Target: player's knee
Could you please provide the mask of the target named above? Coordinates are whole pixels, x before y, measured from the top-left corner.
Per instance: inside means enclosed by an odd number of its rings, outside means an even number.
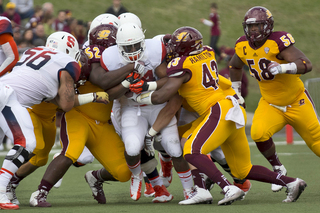
[[[65,157],[66,157],[70,159],[71,161],[72,159],[72,164],[76,162],[78,158],[79,157],[74,157],[67,153],[66,152]]]
[[[261,132],[261,128],[259,128],[252,126],[251,129],[251,136],[252,140],[256,142],[263,141],[264,141],[271,137],[271,136],[267,138],[265,136],[265,132],[262,130]]]
[[[126,153],[130,156],[135,156],[139,155],[142,148],[143,141],[142,143],[137,136],[134,135],[126,138],[124,138],[124,140]]]
[[[22,146],[18,145],[14,145],[11,150],[10,149],[5,158],[5,159],[10,161],[14,163],[18,168],[24,163],[28,161],[29,156],[29,152]]]

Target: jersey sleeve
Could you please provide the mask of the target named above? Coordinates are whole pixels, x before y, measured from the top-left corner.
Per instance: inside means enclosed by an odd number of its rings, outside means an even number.
[[[283,31],[276,31],[278,32],[273,32],[269,37],[268,39],[273,40],[277,43],[279,51],[280,52],[287,48],[295,43],[295,41],[293,37],[290,33]]]
[[[69,73],[74,80],[74,82],[77,82],[79,78],[81,71],[80,67],[78,63],[74,61],[70,62],[65,66],[66,67],[60,69],[58,73],[59,73],[59,78],[60,80],[61,71],[65,70],[66,71]]]
[[[167,76],[170,77],[180,77],[187,73],[189,73],[191,77],[192,76],[192,72],[190,70],[183,67],[184,62],[186,59],[186,57],[184,56],[182,57],[178,57],[171,60],[167,67]]]

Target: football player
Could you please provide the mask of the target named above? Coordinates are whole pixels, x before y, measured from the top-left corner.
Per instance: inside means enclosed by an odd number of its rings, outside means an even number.
[[[217,64],[213,50],[207,47],[203,47],[203,38],[200,32],[194,28],[190,27],[180,27],[172,35],[170,42],[174,57],[170,62],[167,69],[168,81],[158,90],[138,95],[136,99],[139,104],[160,104],[165,102],[179,93],[200,116],[192,124],[192,135],[186,140],[183,151],[185,159],[191,164],[207,175],[212,180],[220,186],[225,194],[224,198],[218,202],[218,205],[228,205],[244,196],[244,192],[236,186],[232,185],[216,167],[214,163],[205,155],[220,146],[221,146],[233,176],[240,179],[250,179],[264,182],[273,183],[287,187],[287,198],[282,202],[293,202],[297,200],[307,185],[304,181],[298,178],[291,178],[271,171],[264,167],[251,164],[250,155],[250,150],[245,132],[245,127],[246,114],[244,108],[240,106],[236,97],[225,94],[219,83]],[[184,205],[188,200],[179,202]]]
[[[320,157],[320,138],[318,134],[320,127],[319,121],[312,100],[299,76],[312,71],[312,64],[302,51],[295,47],[295,41],[293,37],[290,33],[283,31],[273,31],[274,20],[272,14],[267,8],[257,6],[251,8],[246,12],[243,23],[243,27],[245,35],[236,40],[235,53],[230,62],[230,75],[234,89],[239,92],[241,88],[241,82],[242,68],[245,64],[249,67],[250,73],[258,82],[262,96],[254,115],[251,128],[251,136],[259,150],[272,166],[273,170],[282,175],[286,175],[287,171],[283,164],[279,160],[272,137],[275,133],[279,131],[287,124],[291,125],[303,139],[307,145],[316,155]],[[282,189],[283,185],[278,185],[272,184],[271,189],[276,192]]]
[[[80,73],[80,68],[77,61],[80,55],[78,45],[76,39],[71,34],[64,32],[56,32],[49,36],[46,43],[46,47],[37,47],[25,51],[20,60],[15,66],[10,74],[4,75],[1,79],[0,83],[1,87],[1,120],[0,124],[2,134],[6,135],[14,142],[14,146],[8,153],[3,163],[0,174],[0,205],[2,209],[18,209],[19,206],[11,203],[6,196],[6,188],[13,174],[17,171],[20,166],[28,160],[36,146],[36,140],[33,125],[29,114],[26,108],[44,101],[51,101],[65,111],[69,111],[74,105],[80,105],[90,101],[97,101],[100,97],[95,93],[84,95],[75,95],[73,88],[73,84],[78,80]],[[109,101],[106,98],[103,102]]]

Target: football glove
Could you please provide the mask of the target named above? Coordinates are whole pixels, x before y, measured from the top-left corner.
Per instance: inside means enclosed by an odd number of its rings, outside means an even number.
[[[121,84],[126,88],[129,88],[130,84],[134,84],[140,80],[139,76],[140,78],[140,75],[136,72],[132,72],[125,78],[127,79],[123,80]]]
[[[108,93],[104,92],[94,92],[93,94],[94,98],[92,102],[102,103],[107,104],[109,103],[109,98]]]
[[[272,72],[270,73],[274,75],[281,74],[285,73],[285,70],[283,70],[279,63],[273,61],[269,63],[267,67],[268,71]]]
[[[240,105],[245,106],[244,99],[241,95],[241,81],[236,81],[232,82],[232,87],[235,91],[238,97],[237,101],[238,101]]]
[[[148,91],[149,87],[148,83],[144,80],[140,79],[141,80],[135,83],[130,85],[129,87],[130,91],[135,92],[133,93],[139,94],[144,91]]]
[[[135,61],[134,64],[134,71],[135,71],[142,77],[144,74],[145,66],[144,62],[140,61]]]
[[[148,133],[147,134],[145,137],[145,148],[144,148],[146,152],[148,155],[149,156],[154,156],[155,154],[154,145],[153,147],[154,141],[154,137],[152,136]]]

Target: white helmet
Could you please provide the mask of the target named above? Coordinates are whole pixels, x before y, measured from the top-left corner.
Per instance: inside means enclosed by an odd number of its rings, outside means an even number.
[[[120,53],[124,60],[128,62],[133,62],[138,60],[142,58],[145,50],[145,36],[142,30],[137,24],[133,23],[125,23],[118,28],[116,41]]]
[[[88,32],[88,41],[89,39],[89,35],[91,31],[91,30],[100,25],[105,24],[111,24],[117,27],[118,29],[119,25],[119,20],[115,15],[107,13],[103,13],[105,14],[101,14],[95,18],[94,19],[91,23],[90,28]]]
[[[133,23],[137,24],[141,29],[142,27],[142,25],[140,20],[138,16],[132,13],[128,12],[124,13],[123,13],[118,16],[119,22],[120,27],[122,24],[129,23]]]
[[[80,57],[80,54],[78,42],[75,37],[71,34],[63,31],[58,31],[53,33],[47,38],[45,46],[52,49],[57,50],[58,50],[69,55],[77,61],[79,61]]]

